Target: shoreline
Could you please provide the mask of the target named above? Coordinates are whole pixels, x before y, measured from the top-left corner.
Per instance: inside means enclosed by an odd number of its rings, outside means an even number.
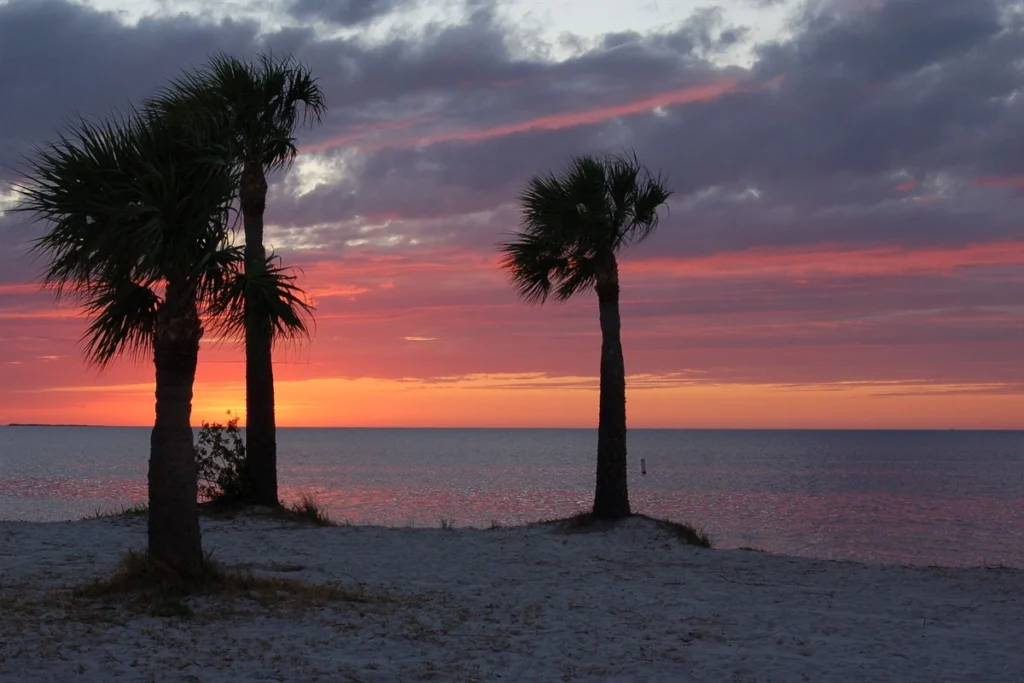
[[[455,680],[594,681],[692,680],[697,682],[814,680],[826,682],[883,680],[1020,682],[1024,657],[1014,635],[1024,631],[1024,569],[957,568],[872,565],[840,560],[818,560],[737,550],[709,550],[686,545],[646,519],[628,519],[606,530],[569,532],[544,524],[492,529],[307,526],[248,514],[231,519],[202,518],[204,544],[225,567],[317,585],[337,584],[395,598],[383,604],[316,604],[301,614],[203,597],[188,599],[194,618],[159,618],[118,605],[101,610],[102,620],[73,614],[68,586],[110,573],[127,550],[145,548],[145,519],[119,516],[73,522],[0,522],[0,599],[6,618],[0,624],[0,680],[16,680],[36,671],[57,680],[198,680],[381,681]],[[50,607],[30,610],[33,601]]]

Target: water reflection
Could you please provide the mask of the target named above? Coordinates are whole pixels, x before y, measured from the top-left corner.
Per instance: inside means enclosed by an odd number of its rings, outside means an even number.
[[[1000,563],[1024,567],[1024,433],[878,433],[784,432],[637,432],[631,433],[632,458],[631,495],[636,510],[706,528],[720,547],[751,546],[774,552],[827,558],[922,564],[971,565]],[[294,499],[307,490],[316,494],[336,520],[362,524],[432,526],[449,519],[460,527],[508,526],[569,515],[590,506],[593,486],[593,433],[579,430],[281,430],[282,499]],[[148,430],[0,430],[0,519],[70,520],[144,501]],[[639,457],[646,457],[649,475],[639,476]]]

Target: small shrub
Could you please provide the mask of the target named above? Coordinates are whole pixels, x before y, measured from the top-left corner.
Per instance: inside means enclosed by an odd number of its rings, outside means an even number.
[[[455,523],[454,519],[448,518],[439,518],[439,521],[441,529],[450,531],[455,529]]]
[[[238,417],[233,417],[225,424],[203,422],[195,449],[195,457],[197,469],[197,479],[200,498],[207,501],[228,502],[235,502],[243,500],[247,497],[247,485],[245,447],[238,424]]]

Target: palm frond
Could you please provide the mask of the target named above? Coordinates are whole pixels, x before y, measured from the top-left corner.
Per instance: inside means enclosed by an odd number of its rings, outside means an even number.
[[[519,296],[529,303],[545,303],[552,290],[552,280],[560,270],[565,260],[556,244],[531,232],[525,232],[517,235],[511,240],[500,245],[501,259],[501,266],[508,271]]]
[[[84,296],[84,309],[92,319],[82,339],[85,343],[85,353],[89,362],[104,367],[120,355],[127,355],[135,360],[140,360],[151,348],[156,326],[157,312],[160,300],[152,288],[126,279],[112,279],[95,284]]]
[[[53,143],[39,148],[28,159],[18,189],[21,200],[16,209],[48,224],[47,232],[32,245],[32,253],[45,261],[41,284],[61,296],[73,293],[94,319],[86,334],[88,357],[102,366],[123,350],[134,354],[146,343],[147,317],[156,305],[142,290],[152,292],[154,282],[191,277],[194,266],[208,250],[226,238],[229,217],[237,185],[237,170],[223,143],[222,119],[131,110],[95,123],[82,119],[68,124],[68,130]],[[128,318],[133,311],[142,316],[136,323]]]
[[[221,216],[234,199],[236,180],[229,160],[216,147],[222,130],[197,119],[156,118],[144,113],[133,111],[96,123],[80,119],[55,143],[35,149],[18,189],[22,200],[17,209],[50,224],[50,230],[33,245],[32,253],[49,261],[42,280],[59,293],[66,287],[89,287],[99,271],[112,262],[131,268],[130,279],[143,280],[167,274],[163,272],[171,263],[186,264],[194,258],[197,244],[208,231],[220,232],[223,226],[211,225],[211,216]]]
[[[158,110],[188,109],[224,113],[229,119],[238,162],[258,162],[266,172],[289,167],[297,153],[295,133],[298,128],[320,122],[326,111],[325,96],[309,68],[289,55],[279,57],[271,53],[262,53],[254,59],[238,58],[221,52],[213,55],[203,68],[184,72],[158,93],[146,100],[146,107]]]
[[[653,234],[659,224],[658,210],[666,204],[673,192],[666,187],[667,179],[660,173],[654,174],[640,162],[634,153],[607,156],[605,162],[609,172],[608,193],[613,210],[614,220],[617,236],[615,242],[616,250],[625,245],[641,242]]]
[[[502,267],[507,270],[520,297],[531,303],[543,303],[551,295],[557,300],[565,300],[596,285],[599,270],[614,263],[614,255],[623,245],[646,238],[657,226],[659,209],[671,193],[664,188],[661,178],[653,176],[637,159],[635,155],[576,156],[561,175],[547,174],[530,178],[519,198],[522,214],[521,230],[499,246]]]
[[[556,301],[566,301],[580,292],[590,290],[595,286],[597,277],[597,265],[594,258],[583,258],[568,263],[558,280],[558,285],[554,294]]]
[[[23,179],[16,188],[21,200],[14,210],[30,214],[33,219],[48,222],[51,228],[31,246],[31,254],[48,262],[42,276],[43,285],[54,290],[59,297],[68,289],[88,288],[99,277],[107,262],[112,260],[123,263],[131,261],[134,255],[130,241],[123,239],[127,235],[144,238],[149,226],[145,220],[139,220],[144,210],[139,204],[133,178],[129,177],[132,120],[128,117],[118,115],[97,123],[82,119],[68,125],[70,129],[51,144],[36,147],[22,172]]]
[[[582,229],[579,237],[593,240],[597,246],[603,246],[613,231],[611,211],[608,195],[608,168],[602,159],[589,156],[579,156],[574,158],[566,175],[566,185],[569,197],[579,217],[579,224]]]
[[[246,266],[242,252],[232,251],[219,258],[225,266],[217,286],[207,289],[204,306],[214,326],[227,337],[238,338],[244,336],[246,328],[255,325],[268,327],[275,342],[309,337],[315,308],[308,300],[303,290],[295,284],[297,278],[293,268],[282,265],[279,257],[272,253],[267,256],[260,267]]]

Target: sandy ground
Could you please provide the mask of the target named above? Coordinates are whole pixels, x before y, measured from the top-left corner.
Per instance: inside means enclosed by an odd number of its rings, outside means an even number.
[[[125,550],[145,547],[145,520],[120,517],[69,523],[0,523],[0,681],[247,681],[686,681],[728,683],[891,681],[1009,683],[1024,682],[1024,572],[1019,570],[886,567],[687,547],[648,521],[635,518],[609,531],[570,533],[548,526],[487,530],[397,529],[361,527],[316,528],[262,518],[204,522],[204,543],[224,565],[315,583],[338,583],[395,599],[379,603],[311,602],[299,610],[238,599],[191,598],[192,618],[152,616],[126,605],[98,606],[73,596],[67,588],[112,571]]]

